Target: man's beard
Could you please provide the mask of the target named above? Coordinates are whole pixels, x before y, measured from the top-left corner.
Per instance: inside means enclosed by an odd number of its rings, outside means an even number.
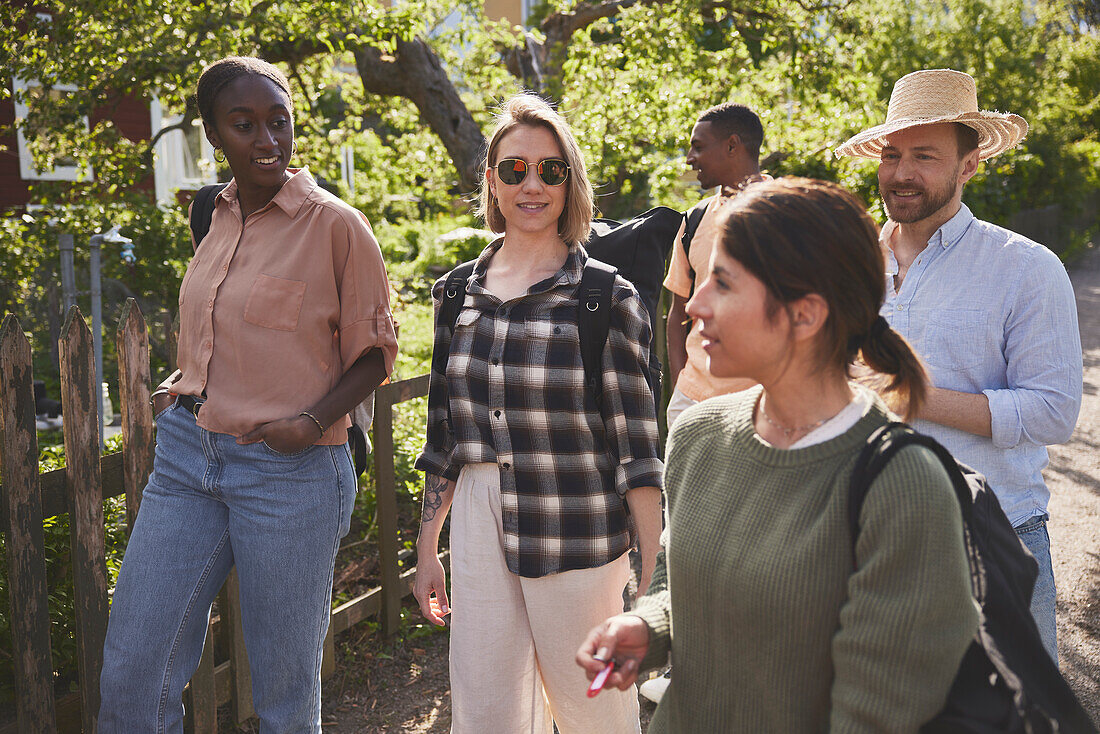
[[[894,222],[905,224],[915,223],[928,218],[940,210],[951,201],[955,193],[954,183],[958,177],[958,166],[950,178],[942,188],[935,189],[913,185],[907,186],[891,186],[895,189],[918,191],[922,194],[919,203],[908,204],[904,199],[898,202],[900,206],[891,208],[888,195],[884,192],[881,197],[888,216]]]

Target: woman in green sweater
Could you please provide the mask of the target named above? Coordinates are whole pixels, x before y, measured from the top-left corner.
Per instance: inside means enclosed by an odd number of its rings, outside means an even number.
[[[918,446],[901,450],[873,484],[861,512],[861,533],[853,556],[846,514],[849,475],[870,433],[895,417],[890,408],[916,416],[925,393],[926,374],[907,342],[878,316],[886,278],[876,226],[858,200],[836,185],[804,179],[781,179],[752,185],[728,205],[708,276],[689,304],[689,314],[701,322],[711,373],[723,377],[749,377],[760,383],[755,389],[702,402],[683,414],[669,437],[666,467],[668,537],[650,588],[632,613],[611,617],[592,631],[576,655],[591,680],[610,659],[617,663],[605,686],[632,686],[639,672],[665,663],[671,651],[676,672],[651,724],[649,732],[914,732],[941,708],[977,622],[964,551],[960,513],[948,476],[933,454]],[[875,392],[851,381],[850,366],[858,358],[881,378]]]

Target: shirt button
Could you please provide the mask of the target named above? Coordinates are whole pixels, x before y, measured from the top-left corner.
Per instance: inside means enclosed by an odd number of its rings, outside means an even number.
[[[499,359],[495,358],[492,359],[492,364],[495,366],[499,365]]]
[[[501,416],[501,412],[500,410],[496,410],[495,412],[494,410],[494,416],[498,418]]]
[[[905,305],[903,304],[898,304],[896,308],[898,311],[902,311],[905,309]]]
[[[510,463],[506,462],[502,463],[502,468],[506,469],[506,470],[510,469]]]

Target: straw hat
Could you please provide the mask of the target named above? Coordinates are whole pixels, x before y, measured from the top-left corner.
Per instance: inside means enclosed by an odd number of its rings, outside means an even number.
[[[887,136],[909,127],[939,123],[956,122],[968,125],[979,133],[979,160],[988,159],[1017,145],[1026,135],[1029,127],[1023,118],[1014,114],[978,110],[975,80],[968,74],[948,69],[935,69],[912,72],[897,81],[892,91],[885,123],[857,134],[836,149],[835,154],[878,159]]]

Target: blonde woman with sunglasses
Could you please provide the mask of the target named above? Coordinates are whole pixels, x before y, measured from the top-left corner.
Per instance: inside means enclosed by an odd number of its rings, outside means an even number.
[[[631,572],[627,552],[637,542],[643,558],[640,588],[645,589],[654,570],[660,525],[661,464],[653,399],[646,377],[650,328],[647,312],[632,285],[617,277],[612,295],[609,336],[602,357],[604,375],[601,407],[585,384],[578,332],[578,289],[593,210],[593,195],[579,148],[565,120],[540,98],[525,93],[506,101],[489,141],[479,212],[498,237],[477,259],[454,330],[437,323],[435,350],[449,354],[445,366],[432,363],[427,442],[416,466],[427,475],[414,590],[424,616],[437,625],[450,620],[452,733],[520,732],[573,734],[639,732],[638,701],[633,688],[588,698],[585,673],[573,663],[573,653],[592,625],[623,610],[623,592]],[[437,553],[440,530],[450,511],[451,594]],[[439,308],[445,277],[432,290]]]

